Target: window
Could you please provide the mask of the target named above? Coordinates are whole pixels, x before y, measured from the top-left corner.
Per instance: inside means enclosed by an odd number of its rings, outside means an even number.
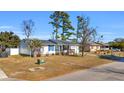
[[[48,47],[48,51],[54,51],[54,45],[49,45]]]

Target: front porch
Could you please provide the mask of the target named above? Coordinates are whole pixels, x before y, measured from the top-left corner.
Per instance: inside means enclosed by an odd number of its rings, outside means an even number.
[[[75,55],[78,54],[74,51],[77,51],[76,48],[72,48],[74,49],[70,48],[73,46],[69,45],[59,45],[55,46],[55,54],[66,55]]]

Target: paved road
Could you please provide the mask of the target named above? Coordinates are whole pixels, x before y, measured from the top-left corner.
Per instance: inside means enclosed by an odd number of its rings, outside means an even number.
[[[2,69],[0,69],[0,79],[8,78],[6,74],[4,73]]]
[[[2,69],[0,69],[0,81],[20,81],[20,80],[13,78],[8,78],[8,77]]]
[[[57,77],[49,79],[47,80],[50,81],[123,81],[124,79],[124,63],[120,62],[115,62],[111,63],[100,66],[85,70],[81,70],[76,72],[72,72],[72,73]]]
[[[25,80],[21,80],[14,78],[2,78],[4,79],[0,79],[0,81],[23,81]]]

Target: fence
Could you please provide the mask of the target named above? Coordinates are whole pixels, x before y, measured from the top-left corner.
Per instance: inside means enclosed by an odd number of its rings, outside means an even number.
[[[9,55],[19,55],[19,48],[7,48],[6,51]]]

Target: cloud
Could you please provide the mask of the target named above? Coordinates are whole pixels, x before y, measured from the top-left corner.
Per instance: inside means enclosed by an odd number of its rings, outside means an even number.
[[[12,31],[13,32],[21,38],[24,38],[23,32],[18,28],[13,26],[6,25],[2,25],[1,27],[0,25],[0,31]]]
[[[13,29],[15,27],[11,26],[0,26],[0,29]]]
[[[4,26],[0,26],[0,30],[1,30],[5,31],[3,30],[12,31],[17,34],[22,34],[22,31],[19,31],[21,30],[13,26],[8,26],[4,25],[6,26],[2,25]]]

